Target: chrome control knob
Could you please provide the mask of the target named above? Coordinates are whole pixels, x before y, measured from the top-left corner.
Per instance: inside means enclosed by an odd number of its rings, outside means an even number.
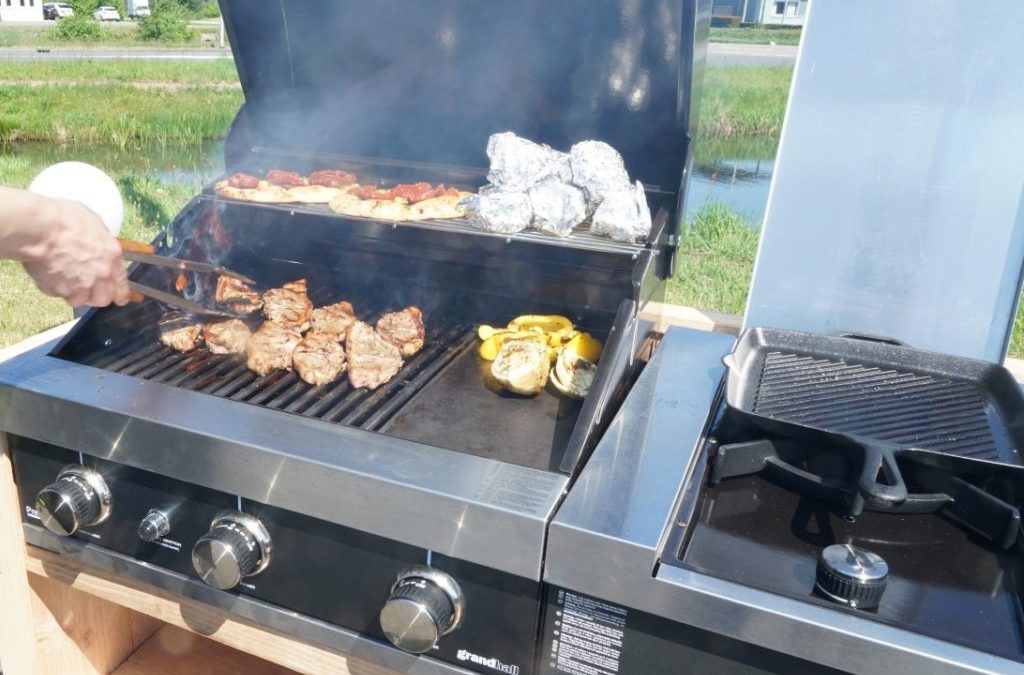
[[[227,512],[218,515],[214,520],[208,533],[196,542],[192,550],[192,560],[195,571],[204,582],[213,587],[223,590],[234,588],[244,578],[259,574],[269,565],[272,551],[272,544],[269,534],[263,524],[257,518],[238,512]]]
[[[386,637],[397,647],[411,653],[424,653],[433,648],[443,636],[455,630],[462,622],[465,610],[465,602],[459,585],[448,575],[435,569],[426,567],[415,567],[399,575],[380,614],[380,625]]]
[[[152,543],[165,536],[170,533],[170,522],[168,516],[162,511],[152,508],[140,522],[137,531],[138,536],[143,542]]]
[[[82,527],[94,526],[103,522],[110,514],[113,503],[111,492],[99,473],[79,465],[67,465],[60,471],[55,482],[43,488],[36,497],[35,507],[45,528],[55,534],[62,536],[71,536]]]

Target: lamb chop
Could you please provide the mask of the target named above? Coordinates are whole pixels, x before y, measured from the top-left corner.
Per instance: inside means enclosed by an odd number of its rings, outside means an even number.
[[[229,276],[219,276],[215,293],[215,301],[238,313],[247,314],[257,311],[263,306],[263,302],[259,294],[242,281]]]
[[[399,311],[384,314],[377,322],[376,329],[381,336],[398,347],[402,356],[409,357],[413,355],[423,348],[425,332],[421,310],[417,307],[411,306]]]
[[[345,352],[342,346],[330,336],[314,334],[310,334],[303,339],[293,354],[293,364],[298,375],[306,382],[315,386],[325,385],[337,379],[345,371]]]
[[[203,328],[203,337],[210,352],[217,354],[237,354],[244,353],[246,349],[246,344],[251,334],[249,327],[239,319],[231,319],[226,321],[208,324]]]
[[[159,321],[160,342],[166,346],[176,351],[187,352],[196,348],[202,337],[203,324],[199,322],[192,316],[183,312],[166,312]]]
[[[288,283],[279,288],[269,290],[263,294],[263,312],[266,319],[272,322],[294,326],[301,332],[308,330],[312,308],[312,304],[307,293],[307,284],[305,278]]]
[[[348,331],[352,324],[357,320],[353,306],[347,300],[313,310],[311,318],[311,330],[313,334],[325,336],[339,342],[343,342]]]
[[[349,379],[353,387],[375,389],[390,380],[401,368],[403,361],[398,348],[379,334],[373,327],[366,323],[357,320],[351,327],[346,338],[345,349],[348,362]]]
[[[267,321],[257,331],[250,336],[246,343],[247,367],[262,376],[280,369],[290,370],[292,366],[292,355],[298,345],[302,340],[302,335],[295,326]]]

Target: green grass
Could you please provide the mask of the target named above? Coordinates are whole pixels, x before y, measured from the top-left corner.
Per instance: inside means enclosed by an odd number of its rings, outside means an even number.
[[[757,44],[798,45],[802,32],[800,28],[710,28],[710,42]]]
[[[122,148],[145,143],[188,145],[197,145],[207,139],[223,137],[242,101],[241,91],[194,87],[172,90],[153,89],[143,91],[128,85],[109,85],[65,84],[44,86],[12,85],[0,86],[0,143],[42,141],[60,144],[93,145],[107,144]]]
[[[47,296],[39,291],[19,263],[0,260],[0,349],[72,318],[72,310],[61,300]],[[125,199],[126,211],[121,236],[143,241],[150,241],[200,188],[199,184],[165,184],[154,179],[131,174],[119,174],[110,167],[101,167],[113,172]],[[17,187],[25,187],[43,166],[30,159],[17,156],[0,155],[0,184]]]
[[[741,314],[745,305],[760,233],[748,221],[725,205],[710,204],[703,207],[688,225],[682,241],[682,256],[676,277],[670,281],[666,295],[668,303],[733,314]]]
[[[102,36],[99,41],[81,40],[61,40],[54,33],[55,22],[48,22],[49,26],[0,26],[0,47],[132,47],[155,47],[154,42],[142,40],[139,35],[137,25],[133,23],[116,26],[101,25]],[[190,42],[174,45],[180,47],[201,46],[202,42],[200,36],[204,33],[217,34],[220,30],[215,27],[194,29],[196,34]]]
[[[757,135],[775,137],[780,134],[793,71],[791,66],[777,67],[740,67],[710,68],[706,70],[702,93],[699,132],[701,139]]]
[[[163,82],[179,84],[238,84],[238,77],[233,60],[223,59],[204,61],[169,61],[128,59],[114,60],[81,60],[6,61],[0,69],[0,82],[43,82],[64,83],[79,82],[95,84],[101,81],[107,83],[120,82],[129,83],[148,82]]]

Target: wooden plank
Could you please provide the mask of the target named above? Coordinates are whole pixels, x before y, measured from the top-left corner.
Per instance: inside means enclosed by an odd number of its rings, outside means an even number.
[[[227,675],[294,675],[294,671],[218,643],[175,626],[165,625],[121,665],[112,675]]]
[[[663,331],[672,326],[684,327],[702,330],[731,333],[735,334],[739,332],[742,322],[742,318],[738,316],[661,303],[648,303],[641,315],[642,319],[654,321],[656,330]]]
[[[32,575],[28,580],[33,591],[35,667],[35,673],[39,675],[65,674],[82,675],[107,675],[150,638],[163,624],[156,619],[65,586],[45,578]]]
[[[20,513],[20,505],[14,483],[11,459],[4,435],[0,435],[0,596],[3,607],[3,620],[0,629],[0,666],[10,675],[30,674],[35,672],[35,640],[31,590],[28,583],[24,554],[25,546]]]
[[[28,572],[58,581],[67,587],[73,588],[145,614],[175,626],[202,634],[220,643],[307,675],[330,673],[334,675],[396,675],[393,671],[377,664],[299,641],[281,633],[243,621],[238,617],[207,605],[125,577],[112,575],[80,564],[73,560],[44,550],[28,547],[26,561]]]

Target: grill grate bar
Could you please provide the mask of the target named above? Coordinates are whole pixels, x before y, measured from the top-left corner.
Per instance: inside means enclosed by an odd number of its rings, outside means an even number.
[[[177,365],[190,357],[190,354],[182,353],[167,349],[164,357],[152,363],[146,368],[134,374],[143,379],[155,379],[157,375]]]
[[[146,343],[140,351],[130,343],[126,349],[120,349],[111,354],[104,353],[98,359],[88,364],[95,367],[117,372],[121,372],[123,368],[164,348],[159,342]]]
[[[757,414],[867,439],[875,439],[909,447],[918,447],[966,456],[1000,459],[985,401],[973,386],[960,381],[916,372],[867,366],[841,360],[772,352],[766,355],[752,410]]]
[[[212,357],[205,366],[188,371],[176,378],[167,381],[166,384],[196,390],[200,390],[237,365],[236,359],[228,355]]]
[[[229,389],[235,391],[230,387],[239,388],[247,381],[255,376],[246,366],[244,362],[238,364],[221,378],[216,378],[195,390],[215,395],[220,391]]]
[[[167,348],[160,344],[160,348],[150,353],[145,357],[131,362],[122,369],[118,371],[123,374],[135,376],[139,373],[147,369],[154,363],[169,356],[172,352]]]

